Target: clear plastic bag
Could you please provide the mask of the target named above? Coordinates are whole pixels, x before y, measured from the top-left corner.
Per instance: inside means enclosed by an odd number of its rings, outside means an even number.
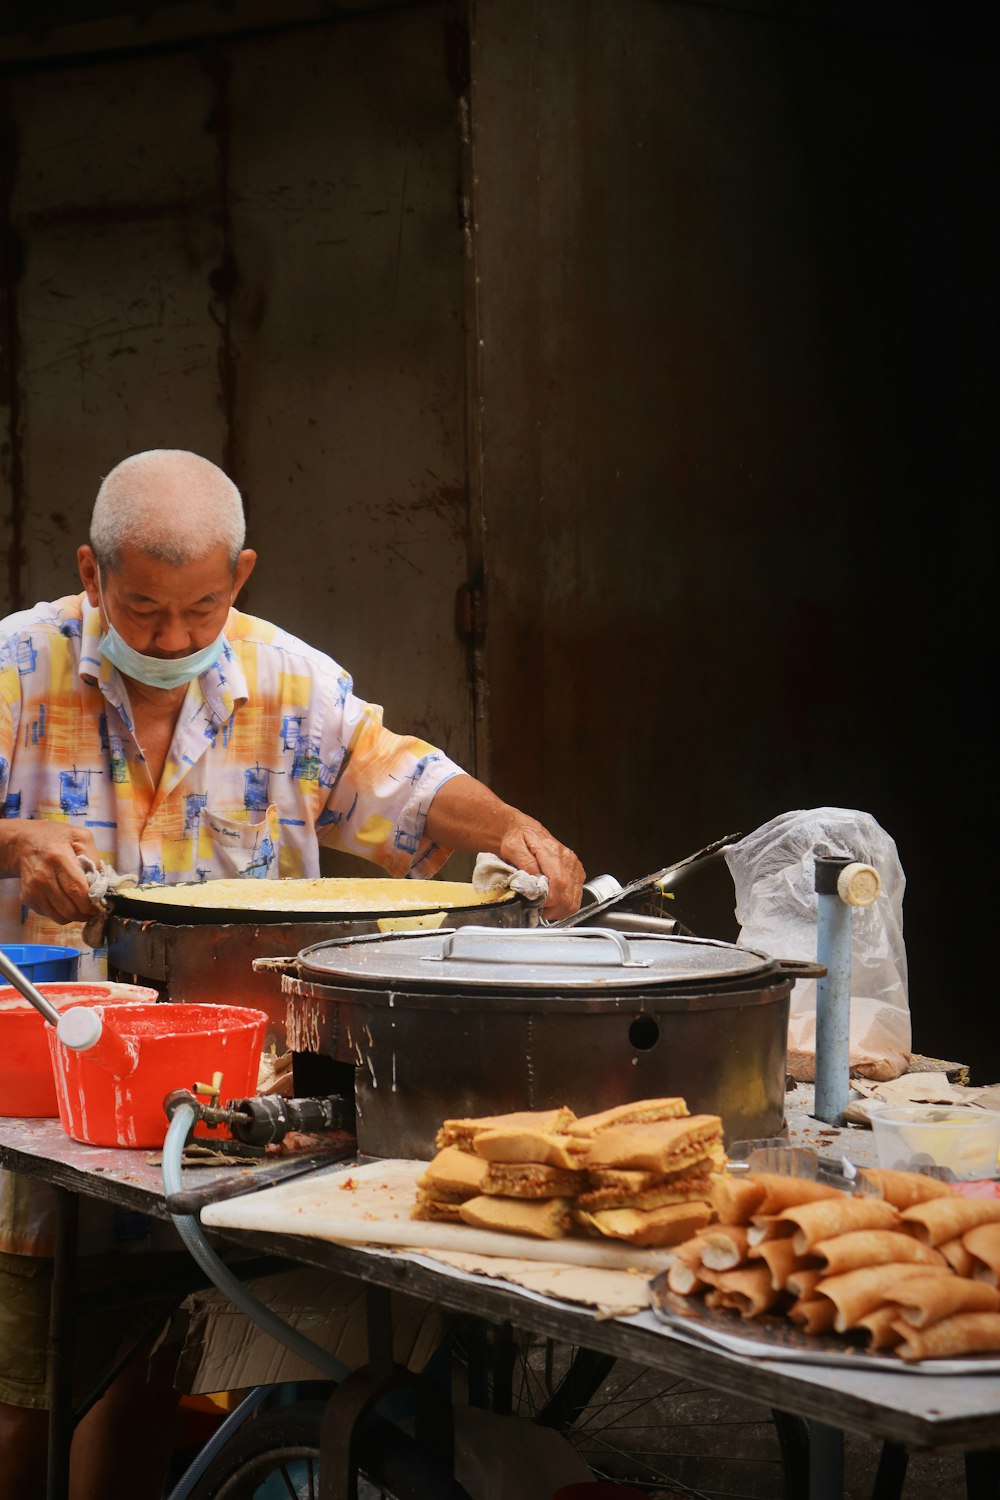
[[[906,957],[902,931],[902,906],[905,878],[894,842],[870,814],[857,810],[825,807],[783,813],[724,851],[736,891],[735,915],[741,926],[739,943],[777,958],[816,959],[815,856],[849,857],[872,865],[881,876],[882,893],[870,907],[852,909],[852,959],[850,1053],[851,1071],[879,1081],[896,1077],[908,1066],[911,1046]],[[798,1080],[812,1080],[815,1074],[815,981],[798,981],[792,990],[787,1068]]]

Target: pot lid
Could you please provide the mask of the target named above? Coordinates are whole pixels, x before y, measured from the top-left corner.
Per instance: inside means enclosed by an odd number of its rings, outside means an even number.
[[[746,978],[774,970],[775,962],[761,953],[716,940],[676,936],[628,936],[606,928],[546,929],[507,929],[467,926],[428,934],[386,934],[325,941],[303,949],[297,957],[300,970],[328,979],[393,988],[478,988],[553,991],[692,985]]]

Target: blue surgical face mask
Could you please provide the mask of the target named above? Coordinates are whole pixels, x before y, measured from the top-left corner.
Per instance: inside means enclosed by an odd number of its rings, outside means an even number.
[[[98,579],[101,604],[108,626],[99,643],[99,652],[124,675],[153,688],[172,689],[193,680],[214,665],[223,651],[225,638],[222,632],[207,646],[193,653],[177,658],[152,657],[139,652],[128,645],[110,621],[100,584]]]

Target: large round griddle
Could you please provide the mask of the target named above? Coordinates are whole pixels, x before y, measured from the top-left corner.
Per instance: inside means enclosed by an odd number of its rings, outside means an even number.
[[[170,926],[243,923],[285,925],[308,921],[371,924],[389,919],[428,916],[442,911],[467,914],[482,911],[486,923],[495,908],[525,905],[520,897],[512,893],[484,896],[467,883],[426,880],[397,880],[386,877],[335,878],[296,880],[224,879],[168,885],[150,883],[120,888],[109,898],[113,913],[123,917],[156,921]]]

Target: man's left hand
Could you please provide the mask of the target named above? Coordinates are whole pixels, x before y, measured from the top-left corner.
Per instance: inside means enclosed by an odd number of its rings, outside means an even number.
[[[531,874],[544,874],[549,880],[549,894],[541,914],[548,920],[557,920],[578,910],[582,901],[582,887],[585,876],[584,868],[573,850],[560,843],[541,825],[530,821],[516,826],[504,835],[499,851],[500,856],[510,864]]]
[[[461,774],[445,782],[435,794],[427,814],[426,833],[434,842],[475,853],[486,852],[497,854],[510,865],[534,875],[545,874],[549,883],[549,896],[541,911],[547,920],[556,920],[580,909],[585,870],[573,850],[560,843],[541,823],[500,800],[491,790],[471,776]]]

